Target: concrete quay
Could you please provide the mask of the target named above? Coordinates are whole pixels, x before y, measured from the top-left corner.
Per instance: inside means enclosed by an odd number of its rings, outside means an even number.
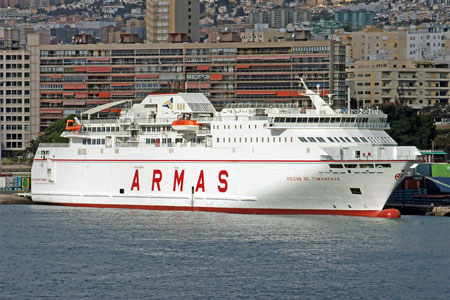
[[[1,193],[0,194],[0,205],[5,204],[33,204],[33,203],[30,197],[28,197],[17,195],[14,191],[14,193],[3,192]]]

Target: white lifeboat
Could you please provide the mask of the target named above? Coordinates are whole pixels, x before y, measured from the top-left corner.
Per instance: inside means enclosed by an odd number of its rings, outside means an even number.
[[[176,131],[180,131],[195,132],[199,130],[200,124],[195,120],[190,120],[178,119],[180,120],[173,121],[172,124],[172,128]]]

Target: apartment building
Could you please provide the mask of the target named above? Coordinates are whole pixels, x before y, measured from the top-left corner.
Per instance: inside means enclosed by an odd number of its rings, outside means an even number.
[[[32,90],[33,100],[39,113],[39,122],[35,125],[41,132],[53,121],[72,114],[78,114],[88,108],[113,101],[129,99],[135,101],[139,101],[152,92],[173,92],[180,91],[204,93],[218,109],[232,102],[298,102],[305,107],[310,105],[309,101],[298,88],[298,76],[302,77],[311,86],[319,86],[323,95],[333,94],[335,106],[342,106],[345,99],[345,50],[342,45],[333,41],[293,41],[272,43],[187,43],[165,44],[111,44],[43,45],[29,48],[37,57],[32,60],[32,69],[37,78],[33,82],[39,89]]]
[[[1,27],[0,28],[0,50],[13,50],[20,49],[20,29],[11,27],[3,26]]]
[[[199,0],[147,0],[146,3],[147,10],[146,21],[147,43],[167,43],[169,33],[185,33],[192,42],[199,42],[199,27],[200,11]]]
[[[297,24],[301,24],[302,22],[309,21],[311,16],[310,12],[307,10],[279,8],[277,9],[273,9],[269,11],[260,10],[254,11],[249,14],[249,24],[253,25],[260,24],[268,24],[272,28],[286,28],[290,23]]]
[[[449,63],[442,64],[425,61],[414,61],[406,60],[402,61],[382,60],[376,61],[358,61],[351,64],[347,70],[348,79],[347,84],[350,88],[352,98],[356,99],[359,107],[369,106],[381,104],[396,103],[400,105],[406,105],[417,108],[434,105],[438,103],[449,104],[450,94],[450,68]]]
[[[446,51],[445,47],[446,41],[450,40],[450,25],[429,25],[428,27],[419,29],[412,29],[408,31],[407,42],[407,59],[420,60],[438,60],[441,58],[445,57]]]
[[[349,33],[337,33],[337,40],[341,41],[346,47],[346,55],[348,60],[350,61],[362,59],[367,60],[377,60],[381,59],[402,60],[407,59],[406,51],[407,47],[407,28],[394,29],[390,28],[382,29],[371,27],[370,26],[361,31]]]
[[[0,50],[0,110],[1,114],[0,118],[1,122],[1,149],[3,153],[13,151],[18,151],[23,150],[28,147],[31,137],[30,126],[31,128],[30,111],[30,52],[25,50]]]

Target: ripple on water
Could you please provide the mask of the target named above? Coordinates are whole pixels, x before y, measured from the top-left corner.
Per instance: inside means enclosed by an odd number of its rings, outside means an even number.
[[[171,299],[187,298],[308,299],[450,299],[450,292],[445,288],[450,274],[450,262],[448,251],[450,244],[449,218],[419,217],[407,216],[397,220],[331,216],[272,216],[185,212],[171,212],[136,210],[70,208],[66,207],[5,205],[0,207],[0,294],[1,298],[134,298]]]

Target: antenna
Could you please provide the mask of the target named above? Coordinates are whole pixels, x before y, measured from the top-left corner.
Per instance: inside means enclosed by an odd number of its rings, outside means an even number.
[[[332,96],[335,94],[328,94],[329,101],[329,105],[332,106],[333,104]]]

